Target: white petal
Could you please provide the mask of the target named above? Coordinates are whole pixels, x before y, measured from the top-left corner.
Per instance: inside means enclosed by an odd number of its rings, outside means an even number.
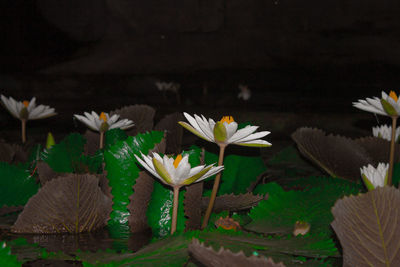
[[[210,131],[210,126],[207,121],[208,120],[203,120],[202,118],[195,114],[194,113],[195,119],[198,125],[204,134],[209,139],[214,140],[214,137],[213,132]],[[203,118],[205,119],[204,116]]]
[[[27,108],[28,112],[31,112],[36,106],[36,97],[33,97],[29,103],[28,107]]]
[[[268,131],[262,131],[260,132],[259,132],[252,134],[237,141],[238,142],[247,142],[255,140],[262,138],[266,136],[271,133]]]
[[[248,136],[254,132],[260,127],[258,126],[251,126],[249,125],[245,127],[236,131],[236,132],[227,142],[231,143],[235,143]]]
[[[196,120],[197,119],[195,119],[185,112],[184,111],[184,116],[185,116],[189,123],[195,130],[199,132],[199,134],[205,138],[206,139],[210,139],[204,132],[198,124]],[[211,140],[213,140],[212,138]]]
[[[158,174],[155,170],[153,164],[149,165],[141,159],[136,155],[134,155],[135,157],[141,165],[153,175],[158,178],[158,179],[163,180]],[[142,154],[142,156],[147,157]]]
[[[251,144],[258,145],[266,145],[271,146],[272,144],[264,140],[251,140],[253,141],[241,142],[237,142],[234,144],[243,145],[253,145]]]
[[[225,126],[227,133],[227,140],[228,140],[236,133],[238,126],[239,125],[235,122],[232,122],[228,124],[229,123],[225,122],[222,124]]]
[[[74,117],[86,125],[86,126],[95,131],[99,131],[99,128],[97,128],[95,123],[88,118],[81,115],[79,115],[75,114]]]

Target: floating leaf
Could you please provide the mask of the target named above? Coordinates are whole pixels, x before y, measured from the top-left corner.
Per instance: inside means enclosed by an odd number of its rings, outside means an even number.
[[[124,141],[117,142],[117,143],[104,152],[104,159],[106,164],[107,176],[109,181],[109,185],[112,189],[113,201],[113,210],[111,214],[111,219],[108,225],[116,227],[114,233],[120,232],[117,228],[125,226],[124,231],[129,232],[128,222],[129,214],[128,206],[130,201],[129,198],[133,193],[133,187],[139,175],[140,170],[136,164],[137,160],[134,156],[135,154],[140,156],[140,152],[146,154],[155,147],[155,145],[161,142],[164,136],[164,132],[152,131],[153,132],[138,135],[134,137],[130,136]]]
[[[188,248],[190,253],[194,256],[195,259],[201,263],[206,266],[244,266],[267,267],[285,267],[284,263],[275,263],[271,258],[259,257],[255,255],[248,257],[242,251],[234,253],[221,247],[217,252],[211,247],[206,247],[204,244],[200,243],[198,239],[193,239]]]
[[[354,193],[358,193],[358,188],[337,185],[329,187],[311,188],[306,191],[284,191],[278,187],[274,182],[263,186],[265,192],[269,195],[268,199],[260,202],[258,206],[254,207],[249,214],[253,221],[245,226],[246,229],[257,232],[267,234],[277,233],[284,234],[292,233],[295,225],[297,221],[305,222],[311,225],[310,233],[324,233],[329,236],[331,232],[329,225],[333,218],[330,210],[336,200],[344,195],[348,195]]]
[[[74,171],[74,165],[78,160],[84,150],[85,139],[79,134],[74,133],[69,135],[62,141],[60,143],[53,146],[49,149],[44,151],[41,156],[44,162],[48,163],[51,168],[55,171],[61,173],[70,173]]]
[[[167,115],[158,122],[155,127],[155,130],[159,130],[166,131],[166,135],[167,145],[166,153],[179,154],[181,151],[183,131],[183,128],[177,123],[185,118],[184,117],[181,113],[176,112],[171,114]]]
[[[312,188],[320,187],[333,188],[341,188],[343,192],[354,194],[358,194],[364,190],[363,184],[359,183],[352,182],[348,180],[335,178],[331,177],[327,177],[309,176],[310,177],[305,177],[290,181],[285,183],[285,187],[294,190],[308,190]]]
[[[38,192],[39,186],[29,172],[13,165],[11,165],[5,162],[0,162],[0,207],[7,206],[14,206],[25,205],[29,198]]]
[[[332,177],[340,177],[354,181],[358,181],[360,178],[360,168],[369,164],[374,164],[373,159],[368,155],[367,151],[356,142],[346,137],[330,135],[326,135],[324,131],[317,129],[303,127],[296,130],[292,135],[293,140],[296,142],[301,153],[315,163],[325,171]]]
[[[233,155],[229,155],[224,158],[224,169],[222,174],[220,187],[218,191],[218,195],[228,194],[232,193],[236,194],[247,193],[247,189],[251,186],[252,182],[256,181],[258,176],[266,170],[265,165],[261,157],[254,157]],[[217,155],[206,151],[205,154],[205,164],[212,164],[218,162],[218,158]],[[213,178],[208,178],[209,181]]]
[[[11,254],[11,249],[7,244],[5,241],[0,241],[0,266],[7,267],[20,267],[22,263],[18,261],[16,256]]]
[[[213,212],[218,213],[222,211],[237,211],[241,210],[248,209],[257,205],[260,201],[264,199],[264,196],[260,195],[254,195],[251,193],[245,193],[247,194],[233,195],[235,194],[224,195],[216,197],[215,203],[214,205]],[[209,197],[203,197],[201,200],[202,206],[202,210],[206,211],[209,201]]]
[[[150,106],[146,105],[133,105],[127,106],[110,112],[111,117],[114,114],[119,114],[121,119],[128,119],[132,120],[135,124],[133,128],[127,130],[126,133],[130,136],[134,136],[140,133],[144,133],[153,129],[153,122],[155,113],[155,109]]]
[[[68,176],[62,177],[49,181],[40,189],[38,193],[29,200],[13,227],[12,231],[16,233],[77,233],[96,230],[106,225],[109,218],[112,203],[110,199],[102,193],[98,185],[98,178],[92,175],[83,175],[69,174]]]
[[[343,266],[399,266],[400,262],[400,231],[399,227],[400,215],[400,190],[386,186],[375,189],[363,195],[346,197],[338,201],[332,209],[335,219],[331,224],[339,239],[343,249]]]

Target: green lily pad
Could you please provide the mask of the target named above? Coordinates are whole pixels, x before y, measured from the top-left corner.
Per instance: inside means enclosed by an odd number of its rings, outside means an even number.
[[[310,229],[310,233],[323,233],[329,235],[332,233],[329,225],[333,219],[330,209],[334,205],[335,201],[344,195],[357,194],[360,189],[356,187],[344,186],[339,184],[328,187],[321,187],[311,188],[305,191],[283,191],[276,183],[264,184],[263,187],[264,193],[268,193],[268,199],[260,201],[259,205],[253,208],[249,214],[253,221],[245,226],[246,229],[261,233],[274,233],[287,234],[293,232],[295,224],[298,221],[307,223],[311,225]]]
[[[130,201],[129,198],[133,193],[133,186],[139,176],[140,169],[136,164],[137,160],[134,156],[135,154],[140,156],[140,152],[147,154],[150,150],[154,148],[156,144],[160,143],[164,136],[164,132],[155,131],[147,133],[139,134],[134,137],[130,136],[125,141],[119,141],[108,149],[104,151],[104,159],[106,164],[105,168],[107,171],[107,177],[109,181],[109,185],[112,189],[111,193],[113,197],[113,209],[109,223],[109,227],[112,234],[117,235],[123,231],[129,234],[128,218],[130,214],[127,207]]]
[[[117,128],[106,131],[105,134],[104,146],[107,150],[107,148],[115,144],[119,141],[121,141],[126,140],[128,136],[125,132],[126,131],[119,129],[121,128]]]
[[[224,158],[223,166],[224,164],[224,171],[222,172],[221,183],[218,191],[218,195],[229,194],[233,193],[236,194],[247,193],[247,190],[254,181],[256,181],[258,176],[266,170],[266,167],[261,157],[254,157],[234,155],[229,155]],[[209,164],[218,163],[218,155],[205,151],[205,163]],[[214,178],[209,178],[206,180],[210,180]]]
[[[18,261],[17,257],[15,255],[11,254],[11,249],[9,245],[4,241],[0,241],[0,266],[9,267],[18,267],[22,265],[22,262]]]
[[[11,165],[5,162],[0,162],[0,207],[4,206],[12,206],[25,205],[28,200],[32,196],[38,192],[39,186],[31,175],[29,171],[25,170],[13,165]]]
[[[81,156],[84,150],[84,146],[86,141],[80,134],[74,133],[67,136],[64,140],[48,149],[42,152],[41,156],[42,160],[46,162],[54,171],[62,173],[72,173],[74,170],[74,166]]]

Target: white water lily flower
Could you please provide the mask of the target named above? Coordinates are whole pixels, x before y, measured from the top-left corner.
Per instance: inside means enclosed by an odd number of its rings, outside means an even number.
[[[358,102],[353,102],[353,106],[362,110],[382,115],[389,116],[394,116],[396,117],[400,115],[400,100],[394,91],[390,91],[389,95],[382,91],[382,97],[380,98],[376,97],[372,98],[367,98],[364,100],[358,100]]]
[[[92,111],[91,114],[87,112],[83,112],[85,116],[75,114],[74,117],[86,125],[86,126],[95,131],[104,132],[110,129],[119,128],[123,130],[130,128],[134,126],[134,124],[131,120],[127,119],[118,120],[120,116],[121,115],[115,114],[110,117],[108,113],[101,112],[100,116],[96,112]]]
[[[136,155],[135,156],[139,163],[152,174],[159,179],[165,184],[169,185],[173,187],[187,185],[198,182],[216,174],[222,170],[223,170],[224,166],[215,167],[214,164],[206,166],[207,165],[203,165],[192,168],[189,162],[189,155],[183,155],[179,154],[175,159],[171,157],[164,155],[162,159],[159,154],[153,152],[153,157],[147,156],[142,153],[141,154],[142,159]]]
[[[45,105],[36,105],[36,98],[34,97],[29,101],[17,101],[11,97],[8,98],[1,94],[1,101],[7,110],[16,118],[22,120],[33,120],[47,118],[56,115],[55,109]]]
[[[391,141],[391,137],[392,133],[391,134],[392,128],[391,126],[384,125],[380,125],[382,126],[377,126],[372,128],[373,136],[376,137],[381,138],[386,140]],[[396,142],[399,138],[400,132],[400,127],[397,127],[396,130],[395,134],[395,138]]]
[[[372,190],[379,186],[383,188],[386,184],[387,186],[388,178],[388,172],[389,164],[387,163],[379,163],[376,169],[372,165],[364,166],[360,169],[362,178],[368,190]]]
[[[183,113],[189,123],[183,122],[179,122],[180,125],[196,135],[208,141],[223,145],[234,144],[244,146],[267,147],[271,146],[273,144],[261,139],[271,133],[268,131],[254,132],[260,127],[248,125],[243,128],[238,130],[238,125],[231,116],[224,116],[221,120],[216,122],[211,119],[207,120],[203,115],[199,116],[195,114],[193,117],[186,113]]]

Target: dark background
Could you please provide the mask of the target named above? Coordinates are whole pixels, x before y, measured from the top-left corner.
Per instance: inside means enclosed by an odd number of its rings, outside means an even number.
[[[72,114],[90,110],[107,111],[131,104],[150,104],[162,113],[187,110],[209,113],[216,110],[302,113],[357,113],[350,103],[358,99],[380,95],[381,90],[398,90],[400,65],[400,0],[309,0],[305,1],[273,0],[163,0],[155,1],[99,0],[3,0],[0,4],[1,47],[0,52],[0,89],[2,94],[21,100],[37,96],[38,102],[54,106],[60,115],[50,121],[58,131],[74,129]],[[181,84],[179,103],[174,93],[161,94],[153,84],[159,80],[174,81]],[[247,104],[237,99],[239,83],[247,84],[254,94]],[[2,127],[20,127],[3,109],[0,114]]]

